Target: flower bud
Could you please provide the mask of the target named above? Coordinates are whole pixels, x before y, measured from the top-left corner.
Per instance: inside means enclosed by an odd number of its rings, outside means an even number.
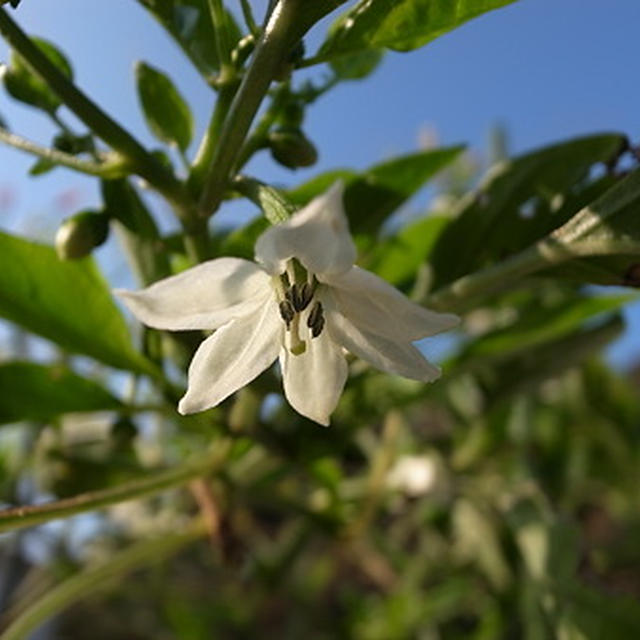
[[[231,53],[231,62],[235,67],[240,68],[251,54],[255,47],[255,38],[252,34],[248,34],[240,40]]]
[[[292,169],[311,166],[316,163],[318,156],[316,148],[300,129],[292,128],[282,128],[271,132],[268,137],[268,145],[270,148],[272,157],[280,164]]]
[[[64,260],[81,258],[89,255],[94,248],[104,243],[107,238],[109,229],[109,218],[105,213],[90,210],[86,210],[74,215],[63,222],[56,233],[55,246],[59,258]]]

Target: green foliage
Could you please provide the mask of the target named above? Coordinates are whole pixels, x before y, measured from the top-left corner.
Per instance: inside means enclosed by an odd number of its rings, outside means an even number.
[[[306,111],[342,81],[366,79],[377,69],[385,50],[414,50],[479,14],[510,4],[510,0],[360,0],[338,18],[317,55],[304,59],[301,37],[341,1],[286,0],[274,7],[268,35],[261,39],[248,2],[240,3],[249,34],[244,35],[221,0],[137,0],[160,22],[218,95],[195,158],[187,157],[194,133],[193,114],[164,71],[140,62],[136,70],[138,94],[148,126],[159,141],[177,148],[184,162],[177,170],[166,151],[149,151],[70,82],[72,66],[53,44],[27,38],[0,8],[0,30],[14,49],[4,82],[11,95],[54,116],[50,150],[3,132],[2,140],[38,156],[31,175],[47,172],[63,157],[70,167],[99,176],[102,204],[63,223],[58,242],[64,261],[48,245],[0,232],[0,316],[13,323],[0,338],[0,424],[0,459],[0,502],[17,505],[0,513],[1,532],[95,511],[88,519],[29,533],[31,547],[46,533],[46,572],[26,569],[21,584],[9,584],[29,558],[11,565],[6,582],[13,590],[1,640],[23,638],[54,616],[59,637],[117,640],[124,638],[291,638],[374,640],[437,638],[445,640],[629,640],[640,636],[640,517],[640,405],[637,376],[615,371],[601,354],[625,329],[622,311],[638,296],[619,292],[605,295],[587,284],[640,285],[640,155],[621,133],[604,133],[565,141],[509,159],[496,136],[489,172],[473,190],[480,161],[456,147],[425,150],[387,159],[360,172],[346,167],[278,187],[239,173],[260,149],[269,148],[277,162],[292,168],[314,164],[317,152],[303,131]],[[138,350],[95,262],[82,257],[104,241],[118,241],[133,273],[145,286],[206,260],[230,256],[253,259],[256,240],[270,224],[280,224],[339,179],[345,183],[344,203],[359,252],[358,263],[431,307],[462,314],[461,328],[450,337],[441,379],[433,385],[381,373],[349,355],[349,377],[329,430],[316,428],[284,402],[280,372],[268,370],[213,409],[185,417],[176,412],[188,363],[205,335],[203,331],[165,332],[146,328]],[[240,197],[264,214],[242,227],[207,226],[219,202]],[[430,212],[396,215],[426,184],[435,198]],[[59,95],[87,129],[73,132],[58,117]],[[32,344],[29,332],[54,342],[55,364],[41,364],[41,345]],[[325,61],[331,72],[300,78],[297,68]],[[42,72],[33,73],[41,50],[63,75]],[[69,354],[84,354],[98,362],[71,361]],[[26,504],[41,495],[51,496],[50,504]],[[212,385],[217,383],[218,362],[211,362]]]
[[[137,0],[140,4],[149,10],[175,40],[196,67],[207,78],[219,69],[219,62],[216,41],[207,0]],[[231,14],[226,12],[226,28],[230,34],[232,42],[237,42],[240,38],[240,31]]]
[[[352,231],[356,233],[375,233],[390,215],[421,188],[434,175],[452,162],[462,151],[461,147],[449,148],[419,152],[396,158],[374,166],[361,173],[350,171],[332,171],[319,176],[288,194],[291,200],[297,204],[302,205],[324,191],[337,180],[343,180],[345,184],[344,203]]]
[[[61,103],[59,98],[39,76],[35,74],[21,55],[12,49],[9,67],[5,71],[2,78],[6,89],[11,96],[20,101],[52,114],[56,112]],[[73,76],[71,64],[62,52],[52,43],[40,38],[31,38],[34,43],[57,68],[61,72],[71,80]]]
[[[161,141],[175,146],[182,151],[186,151],[192,139],[194,126],[193,117],[188,105],[179,93],[167,75],[143,62],[139,62],[136,66],[136,77],[138,94],[148,126],[154,135]]]
[[[63,349],[88,355],[111,366],[142,372],[154,371],[146,359],[134,349],[124,320],[113,301],[104,280],[90,259],[67,262],[60,261],[53,248],[0,232],[0,316],[53,341]]]
[[[25,420],[47,422],[67,413],[107,410],[116,410],[121,407],[121,402],[98,384],[75,374],[62,365],[45,366],[27,362],[11,362],[0,365],[0,385],[3,391],[0,401],[0,423],[16,422]]]
[[[319,53],[320,58],[327,60],[343,55],[370,49],[379,49],[384,47],[399,51],[407,51],[418,48],[467,21],[486,12],[511,3],[515,0],[464,0],[453,3],[446,0],[400,0],[391,5],[384,0],[361,0],[349,11],[340,17],[333,26]]]

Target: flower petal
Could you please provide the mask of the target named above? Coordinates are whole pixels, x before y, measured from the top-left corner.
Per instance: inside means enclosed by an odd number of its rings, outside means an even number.
[[[458,326],[460,320],[457,315],[434,312],[411,301],[398,290],[373,273],[355,266],[344,273],[321,279],[331,287],[331,293],[340,312],[361,329],[395,340],[412,342]]]
[[[314,421],[325,426],[329,425],[330,415],[334,410],[338,402],[348,375],[347,363],[340,347],[333,343],[326,329],[317,338],[307,338],[305,353],[294,355],[287,349],[281,349],[280,360],[283,376],[283,382],[285,395],[289,403],[297,412]]]
[[[373,333],[356,326],[341,314],[337,309],[329,307],[326,312],[326,320],[328,332],[336,343],[340,344],[353,354],[368,362],[380,370],[412,379],[428,382],[435,380],[440,376],[440,369],[431,363],[408,341],[400,342],[378,334]]]
[[[203,263],[176,275],[159,281],[140,291],[115,290],[115,292],[140,321],[151,327],[169,330],[214,329],[235,318],[250,314],[258,307],[263,305],[266,297],[271,294],[270,276],[257,265],[249,261],[236,258],[221,258]]]
[[[282,343],[282,333],[284,329],[275,298],[271,298],[259,313],[235,319],[219,329],[202,343],[196,352],[189,368],[188,376],[189,382],[187,392],[180,402],[178,407],[179,413],[186,414],[201,411],[215,406],[237,390],[250,382],[275,361]]]
[[[356,249],[350,234],[342,202],[344,186],[339,180],[325,194],[318,196],[284,223],[270,227],[257,239],[255,255],[257,260],[272,274],[282,274],[285,270],[287,261],[295,257],[312,273],[338,274],[348,269],[354,264],[356,257]]]

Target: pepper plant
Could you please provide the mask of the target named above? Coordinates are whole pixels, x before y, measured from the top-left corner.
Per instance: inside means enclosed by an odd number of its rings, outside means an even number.
[[[33,178],[61,166],[99,180],[102,206],[80,211],[60,224],[54,245],[0,231],[0,314],[14,339],[0,364],[0,477],[5,507],[0,513],[0,561],[5,567],[0,640],[27,638],[38,628],[56,638],[352,638],[356,639],[633,638],[640,634],[640,503],[640,403],[635,382],[603,361],[601,350],[624,330],[621,312],[640,282],[640,154],[624,132],[596,133],[493,162],[484,176],[469,175],[463,147],[429,148],[381,161],[362,171],[336,169],[300,183],[294,170],[315,165],[319,154],[305,127],[305,114],[342,82],[371,78],[387,50],[411,52],[465,22],[516,0],[271,0],[266,3],[213,0],[136,0],[164,28],[211,89],[214,104],[203,137],[197,141],[191,106],[163,70],[145,62],[135,65],[136,89],[147,126],[162,148],[149,149],[84,91],[62,46],[25,32],[19,16],[25,0],[1,0],[0,33],[12,49],[1,76],[7,96],[48,116],[57,130],[49,147],[0,122],[0,142],[34,156]],[[119,244],[139,285],[115,292],[91,254],[103,244]],[[389,227],[388,220],[429,182],[439,205],[399,226]],[[246,170],[253,157],[265,151],[292,175],[287,185],[274,185]],[[217,213],[238,199],[261,214],[224,232],[211,225]],[[426,358],[429,336],[449,330],[451,349],[437,365]],[[28,357],[23,348],[33,334],[49,341],[48,358]],[[165,233],[151,192],[165,202],[180,231]],[[29,563],[26,544],[47,549],[44,560]],[[329,29],[318,47],[309,51],[306,35]],[[84,126],[72,131],[59,113],[67,110]]]

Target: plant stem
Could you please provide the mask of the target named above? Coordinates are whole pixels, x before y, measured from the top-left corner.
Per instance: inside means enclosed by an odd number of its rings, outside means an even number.
[[[460,311],[474,304],[480,296],[496,293],[507,287],[514,281],[535,272],[561,262],[569,257],[568,253],[555,249],[552,244],[542,241],[517,254],[497,264],[477,272],[462,277],[445,287],[427,296],[423,303],[428,307],[435,310]]]
[[[123,484],[119,486],[98,491],[89,492],[46,504],[15,507],[0,511],[0,533],[25,527],[33,526],[56,519],[70,516],[126,501],[140,498],[182,485],[196,477],[211,473],[218,469],[226,458],[230,444],[225,440],[218,443],[215,449],[171,469],[149,474],[146,478]]]
[[[116,154],[110,154],[110,158],[102,162],[95,162],[78,158],[77,156],[39,145],[18,135],[9,132],[5,129],[0,128],[0,141],[6,144],[52,162],[57,165],[61,165],[86,174],[110,179],[125,176],[127,172],[126,159]]]
[[[315,21],[340,3],[335,1],[318,3],[310,3],[306,0],[280,0],[275,6],[269,17],[258,42],[250,64],[226,116],[215,151],[205,176],[204,188],[199,204],[200,214],[207,218],[215,212],[221,201],[231,173],[252,121],[272,81],[295,44]]]
[[[224,8],[221,0],[208,0],[208,4],[211,16],[213,26],[215,42],[220,66],[219,80],[223,83],[228,78],[235,74],[235,69],[231,63],[230,54],[229,34],[227,27],[227,21]]]
[[[247,0],[240,0],[243,15],[247,28],[252,35],[257,36],[259,35],[260,30],[255,21],[253,15],[252,11],[251,6]]]
[[[138,568],[157,563],[174,554],[184,547],[206,535],[207,531],[205,524],[199,519],[189,525],[184,532],[141,541],[113,555],[106,561],[96,566],[85,569],[60,583],[24,610],[6,629],[0,636],[0,640],[24,640],[44,622],[85,597],[114,587],[120,579]]]

